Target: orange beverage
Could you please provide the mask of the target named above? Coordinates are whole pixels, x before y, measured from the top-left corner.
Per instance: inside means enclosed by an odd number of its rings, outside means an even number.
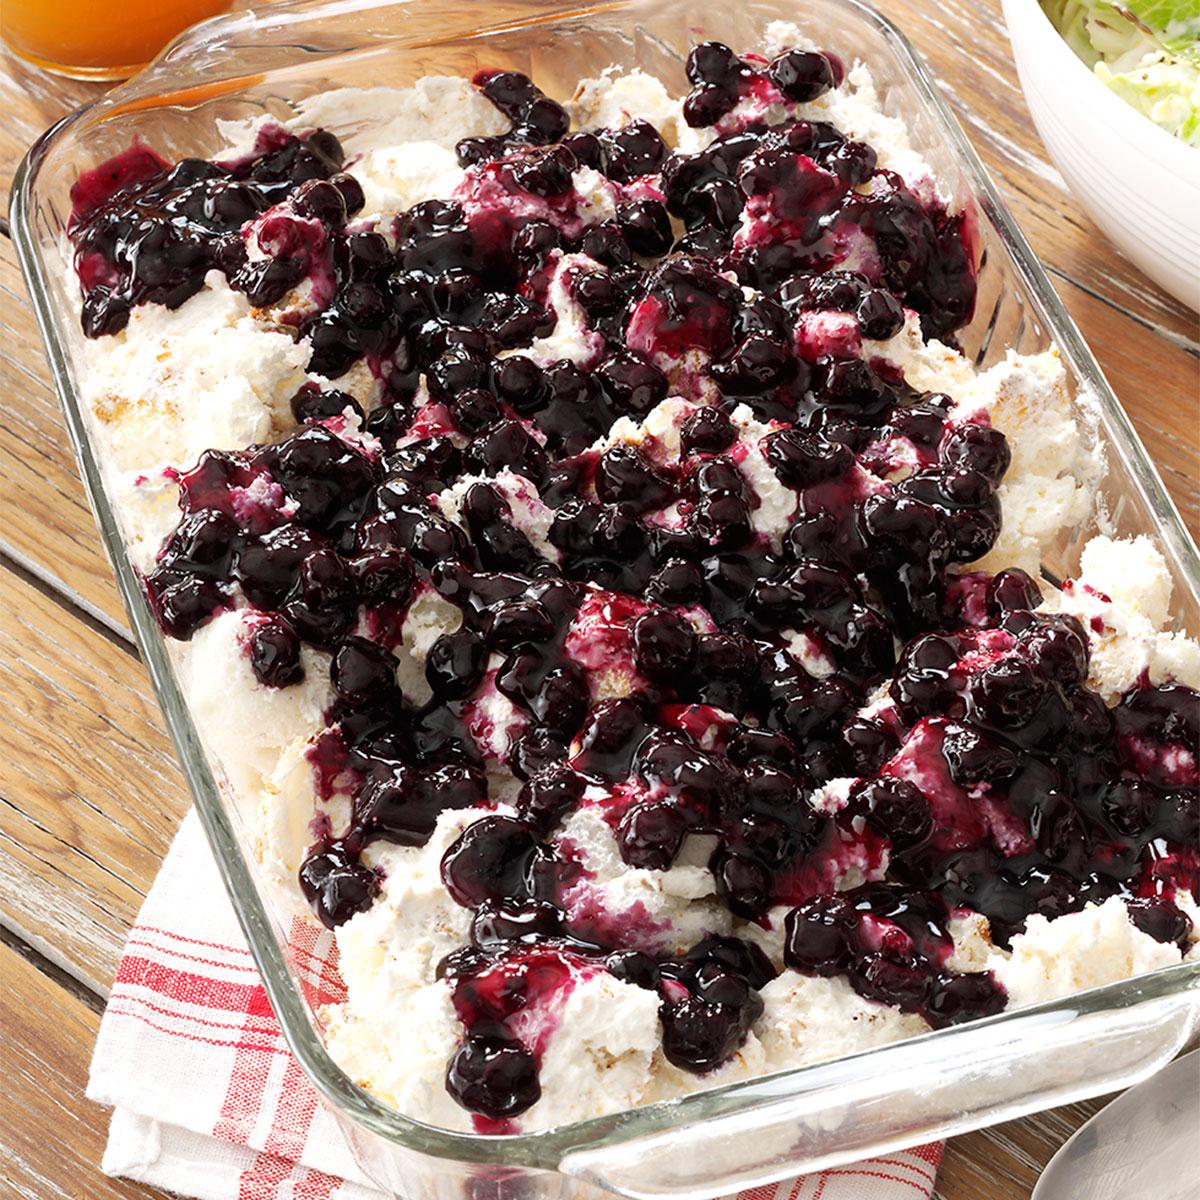
[[[0,0],[0,34],[11,50],[28,61],[51,71],[80,78],[115,79],[130,75],[153,58],[174,36],[191,24],[227,9],[231,0]]]

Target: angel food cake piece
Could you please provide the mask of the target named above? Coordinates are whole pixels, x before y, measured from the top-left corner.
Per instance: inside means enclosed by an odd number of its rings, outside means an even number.
[[[200,729],[282,903],[307,906],[336,933],[348,998],[323,1012],[330,1051],[361,1085],[421,1120],[490,1133],[542,1128],[838,1055],[1165,966],[1196,954],[1198,646],[1170,627],[1170,574],[1151,541],[1095,538],[1061,590],[1041,580],[1041,563],[1094,513],[1096,442],[1053,350],[975,370],[953,343],[974,309],[976,258],[972,212],[942,190],[898,121],[880,113],[869,74],[773,25],[761,55],[703,43],[688,57],[685,95],[640,72],[603,71],[563,106],[511,71],[315,97],[287,124],[232,129],[225,159],[168,164],[142,146],[80,179],[71,231],[86,339],[84,388],[113,497]]]

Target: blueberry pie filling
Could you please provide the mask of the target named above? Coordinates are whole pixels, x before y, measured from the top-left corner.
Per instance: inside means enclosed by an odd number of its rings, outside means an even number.
[[[879,114],[867,73],[776,29],[772,54],[739,54],[714,41],[692,49],[683,97],[638,72],[587,80],[566,107],[511,70],[426,82],[390,101],[398,114],[455,97],[462,123],[348,151],[327,129],[262,123],[226,158],[169,163],[142,145],[80,177],[70,228],[87,350],[99,380],[87,393],[150,599],[204,733],[257,830],[254,850],[337,936],[349,998],[327,1011],[331,1048],[366,1087],[446,1123],[501,1133],[604,1112],[818,1059],[1177,961],[1195,944],[1200,649],[1166,627],[1170,581],[1151,543],[1095,538],[1061,591],[1038,578],[1049,540],[1087,515],[1087,462],[1053,353],[976,373],[953,348],[975,305],[977,252],[970,211],[944,197],[894,121]]]

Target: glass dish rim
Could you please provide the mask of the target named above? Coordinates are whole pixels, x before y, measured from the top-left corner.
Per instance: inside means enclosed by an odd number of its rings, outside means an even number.
[[[392,1142],[427,1155],[486,1164],[552,1169],[571,1151],[621,1143],[676,1126],[786,1098],[829,1083],[831,1074],[873,1073],[870,1064],[898,1048],[920,1044],[947,1048],[986,1029],[1057,1015],[1065,1019],[1118,1009],[1200,988],[1200,963],[1182,963],[1100,988],[848,1055],[541,1131],[499,1136],[449,1131],[406,1116],[359,1088],[332,1058],[314,1030],[263,903],[176,681],[159,631],[128,559],[85,423],[40,248],[31,223],[34,190],[41,165],[66,133],[100,114],[121,116],[120,95],[131,91],[141,109],[154,96],[167,108],[176,93],[140,95],[136,83],[163,65],[178,65],[216,36],[252,28],[253,13],[237,12],[204,21],[176,39],[131,83],[62,118],[32,145],[14,176],[10,213],[12,234],[88,496],[135,635],[225,887],[245,935],[289,1049],[326,1100],[358,1124]],[[1120,403],[915,48],[892,21],[863,0],[832,0],[871,24],[903,64],[941,134],[947,139],[975,197],[1030,292],[1037,312],[1064,359],[1101,408],[1111,437],[1158,520],[1157,534],[1168,543],[1193,588],[1200,587],[1200,555]],[[476,27],[440,41],[463,41],[635,7],[638,0],[613,0],[567,7]],[[343,14],[387,5],[386,0],[292,0],[269,9],[266,16],[316,20],[334,11]],[[431,43],[397,36],[380,42],[412,49]],[[319,54],[323,58],[363,50],[362,43]],[[276,64],[265,75],[286,69]]]

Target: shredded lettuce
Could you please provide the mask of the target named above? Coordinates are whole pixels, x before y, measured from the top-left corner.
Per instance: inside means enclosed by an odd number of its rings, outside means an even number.
[[[1111,90],[1144,115],[1190,146],[1200,148],[1200,0],[1041,0],[1047,15],[1071,48]]]

